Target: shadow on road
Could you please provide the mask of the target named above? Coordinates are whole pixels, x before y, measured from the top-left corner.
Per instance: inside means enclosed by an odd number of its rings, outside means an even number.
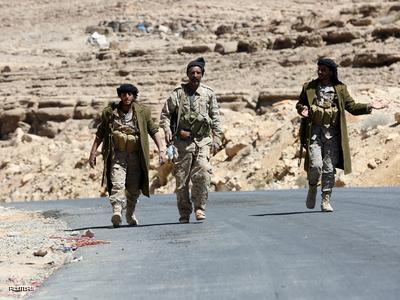
[[[273,216],[290,215],[302,214],[317,213],[323,213],[320,211],[300,211],[298,212],[287,212],[275,213],[257,214],[251,215],[249,216],[254,216],[258,217],[263,216]]]
[[[172,225],[184,225],[186,224],[181,224],[178,222],[173,222],[169,223],[160,223],[148,224],[136,225],[138,226],[132,225],[121,225],[117,228],[115,228],[111,225],[107,226],[103,226],[85,227],[77,228],[65,230],[67,232],[74,231],[78,231],[92,229],[116,229],[120,228],[143,227],[159,226]],[[192,222],[189,224],[200,224],[203,222]]]

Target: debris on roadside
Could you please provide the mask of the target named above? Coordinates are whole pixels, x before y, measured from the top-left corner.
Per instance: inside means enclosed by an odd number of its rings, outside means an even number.
[[[34,252],[33,253],[34,257],[35,256],[43,257],[47,255],[48,251],[44,249],[40,249]]]

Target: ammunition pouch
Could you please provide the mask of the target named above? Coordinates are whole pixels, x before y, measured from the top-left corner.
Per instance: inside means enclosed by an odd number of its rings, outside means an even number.
[[[312,122],[314,125],[318,125],[327,127],[334,126],[336,122],[338,114],[338,110],[337,106],[333,104],[328,107],[324,107],[314,104],[311,106],[312,116]]]
[[[121,152],[125,152],[130,153],[134,152],[139,151],[140,145],[139,137],[135,135],[127,134],[124,133],[120,131],[113,131],[112,136],[114,145],[114,149]]]
[[[181,122],[191,133],[194,137],[205,137],[210,135],[211,131],[211,120],[207,117],[206,117],[199,113],[195,112],[190,112],[181,116]]]

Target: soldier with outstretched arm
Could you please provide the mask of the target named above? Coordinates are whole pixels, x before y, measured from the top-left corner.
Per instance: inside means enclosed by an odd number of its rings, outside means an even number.
[[[301,123],[301,140],[306,152],[304,168],[307,173],[309,186],[306,203],[307,208],[312,209],[315,207],[317,188],[320,178],[322,195],[321,208],[322,212],[332,212],[333,209],[330,202],[331,198],[332,189],[335,183],[336,168],[343,169],[345,174],[351,173],[351,159],[345,112],[346,111],[354,115],[370,114],[373,109],[381,109],[388,106],[380,101],[374,101],[368,104],[356,103],[350,95],[345,84],[338,80],[337,65],[332,59],[324,58],[318,60],[317,64],[318,68],[318,78],[304,84],[299,100],[296,105],[296,109],[303,119]]]

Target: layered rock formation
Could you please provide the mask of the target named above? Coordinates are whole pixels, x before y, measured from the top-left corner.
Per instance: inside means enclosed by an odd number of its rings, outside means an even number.
[[[95,171],[88,167],[87,158],[101,109],[110,101],[117,101],[115,88],[121,83],[130,82],[139,87],[140,101],[151,107],[156,120],[168,93],[185,78],[186,63],[197,56],[203,56],[207,61],[204,82],[216,90],[224,119],[225,147],[213,160],[214,168],[213,189],[218,190],[249,190],[263,188],[302,188],[306,182],[305,173],[297,166],[298,150],[297,132],[299,119],[293,108],[303,83],[315,77],[316,61],[321,56],[332,57],[340,65],[339,78],[348,85],[355,99],[362,102],[378,99],[389,101],[390,107],[371,116],[349,117],[351,144],[354,161],[354,173],[349,176],[338,175],[338,186],[400,185],[398,115],[400,111],[399,85],[400,61],[400,10],[396,2],[330,1],[316,4],[309,1],[270,1],[268,6],[262,1],[205,1],[193,3],[182,1],[135,1],[123,2],[112,0],[101,2],[90,0],[85,2],[37,1],[23,0],[16,3],[0,1],[1,10],[6,12],[0,20],[0,32],[4,38],[0,42],[0,184],[2,191],[0,201],[56,199],[105,195],[100,187],[101,162]],[[157,166],[154,160],[151,173],[155,193],[173,192],[173,180],[170,176],[165,187],[157,188]],[[26,5],[32,8],[24,14],[19,13]]]

